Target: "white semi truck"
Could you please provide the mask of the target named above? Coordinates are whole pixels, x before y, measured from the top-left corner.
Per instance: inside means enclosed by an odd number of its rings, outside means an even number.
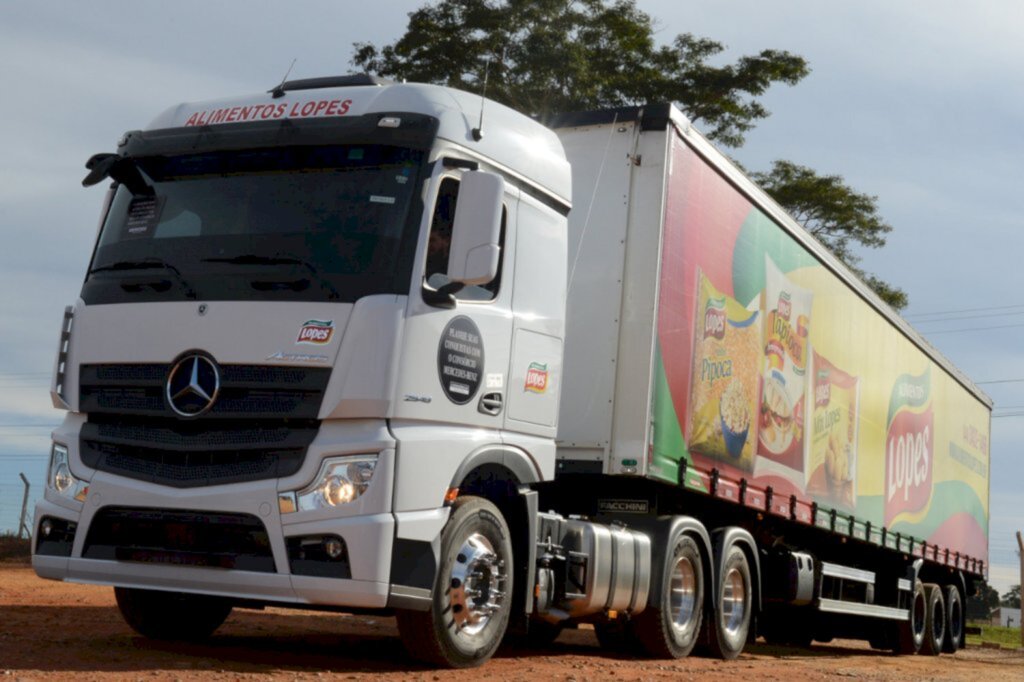
[[[685,657],[697,644],[728,660],[756,636],[799,645],[843,635],[907,653],[953,651],[963,644],[964,599],[986,570],[990,401],[709,144],[671,104],[567,115],[542,124],[482,97],[441,87],[350,76],[289,81],[264,94],[175,106],[90,161],[84,185],[111,182],[81,297],[65,313],[52,389],[54,404],[68,413],[54,435],[45,497],[36,506],[33,565],[44,578],[111,585],[127,623],[148,638],[195,638],[210,635],[235,607],[285,606],[394,613],[409,652],[435,664],[459,667],[484,663],[508,633],[550,640],[563,628],[591,622],[603,644],[663,657]]]

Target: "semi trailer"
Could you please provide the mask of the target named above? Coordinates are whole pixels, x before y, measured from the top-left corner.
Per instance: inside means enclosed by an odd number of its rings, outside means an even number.
[[[81,296],[64,314],[50,395],[67,416],[54,432],[45,494],[36,507],[32,565],[43,578],[114,586],[120,612],[135,631],[152,638],[200,638],[212,634],[234,608],[287,607],[393,613],[412,656],[445,667],[482,665],[507,636],[549,642],[564,628],[590,623],[604,646],[660,657],[683,658],[696,647],[730,660],[756,637],[797,645],[848,636],[903,653],[953,652],[964,644],[964,601],[987,570],[990,400],[699,133],[673,104],[559,115],[541,123],[492,101],[456,90],[358,75],[287,81],[267,93],[174,106],[87,163],[86,185],[110,183]]]

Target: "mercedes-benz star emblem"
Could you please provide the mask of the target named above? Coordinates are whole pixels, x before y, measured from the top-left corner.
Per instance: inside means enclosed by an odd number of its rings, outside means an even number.
[[[168,377],[165,391],[168,404],[175,413],[183,417],[196,417],[208,411],[213,405],[219,392],[220,384],[219,372],[214,362],[206,356],[198,354],[189,354],[178,361],[172,369]]]

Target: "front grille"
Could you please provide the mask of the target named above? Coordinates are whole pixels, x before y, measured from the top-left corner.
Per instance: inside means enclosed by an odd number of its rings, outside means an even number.
[[[94,518],[86,538],[82,556],[89,559],[112,560],[224,568],[269,573],[276,572],[267,532],[259,519],[251,515],[201,511],[189,511],[107,507],[100,510]]]
[[[168,419],[118,419],[100,415],[89,419],[80,432],[80,451],[83,463],[92,468],[133,478],[176,487],[195,487],[284,477],[298,472],[308,447],[317,434],[317,422],[308,420],[283,422],[272,425],[239,421],[199,423]]]
[[[319,427],[317,417],[331,369],[229,365],[220,366],[221,388],[212,409],[194,418],[180,418],[169,408],[164,393],[171,365],[145,364],[117,365],[81,365],[80,372],[81,408],[90,415],[80,434],[80,451],[83,462],[92,468],[136,479],[177,487],[195,487],[285,477],[298,471]]]
[[[317,417],[330,373],[330,368],[304,368],[240,365],[220,365],[221,386],[218,398],[211,409],[196,419],[245,419],[290,418],[313,419]],[[170,416],[174,414],[165,398],[166,383],[172,368],[171,364],[135,364],[107,365],[85,364],[80,367],[80,410],[92,414],[127,414],[153,416]]]

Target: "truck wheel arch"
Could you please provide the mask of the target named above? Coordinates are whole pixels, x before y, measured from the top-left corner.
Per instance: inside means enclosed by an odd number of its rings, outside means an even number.
[[[715,559],[711,537],[703,523],[691,516],[664,516],[652,519],[615,517],[615,519],[626,523],[629,527],[644,531],[651,537],[652,547],[667,548],[672,547],[679,536],[685,535],[695,539],[702,556],[702,577],[706,586],[704,596],[705,608],[708,603],[709,595],[715,579],[713,566]],[[660,604],[662,599],[663,575],[665,568],[665,556],[659,561],[652,557],[650,585],[647,604]]]
[[[507,470],[506,479],[517,484],[526,484],[539,482],[541,478],[540,470],[530,456],[524,451],[515,448],[494,446],[492,444],[469,454],[453,475],[450,487],[462,489],[464,483],[478,470],[494,471],[497,476],[502,476],[501,469]]]
[[[746,529],[739,527],[727,527],[717,529],[712,532],[712,539],[715,550],[713,555],[714,569],[714,580],[712,584],[713,589],[717,590],[718,582],[721,577],[726,551],[733,545],[739,546],[747,556],[751,571],[751,583],[754,593],[752,603],[754,608],[753,619],[760,613],[762,605],[761,572],[756,540]],[[752,618],[752,631],[756,631],[755,622]]]

